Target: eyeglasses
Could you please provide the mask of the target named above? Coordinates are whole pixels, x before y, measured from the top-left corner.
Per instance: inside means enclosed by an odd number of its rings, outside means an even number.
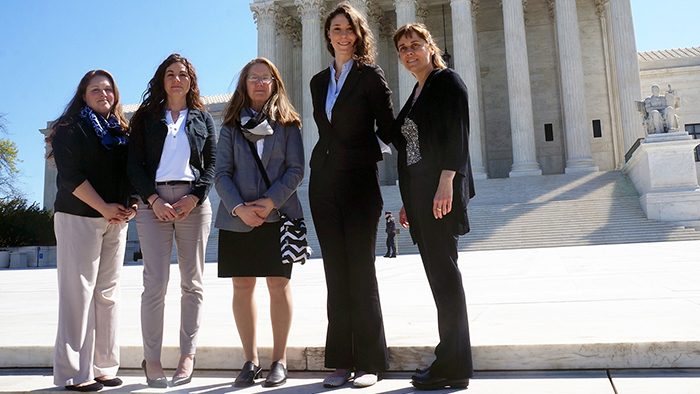
[[[255,83],[261,82],[264,84],[270,84],[275,78],[271,76],[249,76],[246,78],[248,82]]]

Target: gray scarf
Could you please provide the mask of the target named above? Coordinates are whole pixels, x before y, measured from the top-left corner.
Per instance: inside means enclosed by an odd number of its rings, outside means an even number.
[[[262,111],[258,113],[254,113],[251,109],[246,107],[242,109],[240,114],[241,122],[241,131],[246,139],[254,143],[265,137],[274,133],[274,129],[269,124],[267,116],[264,115]]]

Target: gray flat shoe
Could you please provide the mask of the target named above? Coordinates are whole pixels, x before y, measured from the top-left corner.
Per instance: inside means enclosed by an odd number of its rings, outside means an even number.
[[[332,376],[325,379],[324,378],[323,385],[324,387],[329,388],[339,387],[343,385],[350,379],[351,373],[349,370],[345,375],[341,376],[334,377]]]

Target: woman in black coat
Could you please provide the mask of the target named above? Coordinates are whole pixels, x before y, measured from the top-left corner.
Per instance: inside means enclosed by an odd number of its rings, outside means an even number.
[[[136,216],[136,205],[129,202],[131,188],[126,175],[127,144],[129,137],[127,122],[123,114],[118,89],[111,74],[104,70],[92,70],[83,77],[73,98],[62,115],[51,126],[51,133],[47,139],[51,149],[46,157],[54,159],[58,171],[54,223],[57,245],[57,266],[59,307],[57,335],[54,350],[54,383],[69,390],[85,392],[101,390],[104,386],[119,386],[123,382],[116,376],[120,361],[118,334],[120,297],[120,275],[124,260],[128,226],[127,221]]]
[[[428,368],[418,370],[412,378],[412,384],[419,389],[465,388],[473,374],[472,360],[465,297],[460,271],[457,262],[457,237],[468,232],[467,203],[474,193],[468,146],[468,104],[465,84],[453,70],[447,68],[429,31],[423,24],[406,24],[394,34],[394,43],[404,66],[418,81],[412,93],[394,123],[393,142],[399,153],[398,161],[400,189],[404,205],[399,213],[399,222],[405,228],[409,226],[413,240],[418,246],[437,307],[440,342],[435,351],[436,359]]]
[[[325,367],[337,369],[324,382],[325,387],[338,387],[350,379],[351,371],[355,371],[354,383],[356,387],[372,386],[377,381],[377,373],[386,370],[388,358],[375,270],[375,249],[378,223],[383,205],[378,179],[376,162],[383,159],[377,135],[388,142],[393,118],[391,94],[381,69],[374,64],[373,38],[365,19],[358,11],[346,3],[341,3],[330,12],[325,22],[325,34],[328,51],[335,57],[329,67],[312,78],[311,89],[315,121],[319,131],[319,140],[313,150],[310,162],[311,171],[309,189],[310,206],[323,257],[328,293],[328,326],[325,356]]]

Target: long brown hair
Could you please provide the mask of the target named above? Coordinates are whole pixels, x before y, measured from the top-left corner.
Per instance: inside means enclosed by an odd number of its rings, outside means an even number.
[[[52,146],[52,142],[58,128],[70,125],[77,120],[77,115],[87,104],[84,99],[88,87],[93,78],[99,76],[107,78],[112,86],[115,98],[114,103],[110,109],[110,113],[114,115],[118,120],[123,131],[127,136],[129,133],[129,128],[127,120],[123,113],[120,98],[119,91],[112,75],[107,70],[98,69],[87,72],[82,78],[73,97],[65,109],[61,116],[52,122],[50,128],[50,134],[45,138],[45,142],[49,145],[49,150],[46,156],[47,159],[51,159],[54,153]]]
[[[431,58],[431,61],[434,67],[442,69],[448,68],[442,57],[443,52],[437,45],[431,34],[425,25],[421,23],[409,23],[397,29],[393,37],[395,47],[398,51],[398,41],[405,36],[409,37],[413,37],[414,34],[428,43],[428,45],[434,52]]]
[[[374,64],[376,54],[375,43],[375,39],[366,19],[363,14],[347,2],[342,2],[329,12],[325,19],[324,30],[324,35],[328,50],[333,57],[335,57],[335,52],[329,37],[331,20],[338,15],[344,15],[347,19],[357,37],[355,44],[355,49],[353,59],[360,64]]]
[[[262,111],[267,117],[285,126],[294,125],[301,127],[301,121],[299,115],[290,102],[287,95],[285,87],[278,70],[272,62],[265,58],[259,57],[248,62],[240,72],[236,89],[226,106],[222,114],[223,123],[230,127],[236,127],[240,122],[240,113],[242,108],[250,106],[251,101],[247,93],[247,78],[252,67],[257,64],[265,64],[269,69],[274,80],[270,83],[274,84],[271,96],[263,106]]]
[[[151,117],[162,117],[164,112],[167,99],[167,95],[164,84],[165,73],[168,67],[174,63],[178,62],[184,65],[188,74],[190,81],[190,88],[186,96],[187,107],[190,109],[205,110],[204,106],[201,99],[194,67],[186,58],[178,54],[172,54],[159,65],[153,78],[149,81],[148,86],[142,97],[142,103],[131,119],[130,123],[132,128],[136,127],[141,128],[145,126],[145,121]]]

